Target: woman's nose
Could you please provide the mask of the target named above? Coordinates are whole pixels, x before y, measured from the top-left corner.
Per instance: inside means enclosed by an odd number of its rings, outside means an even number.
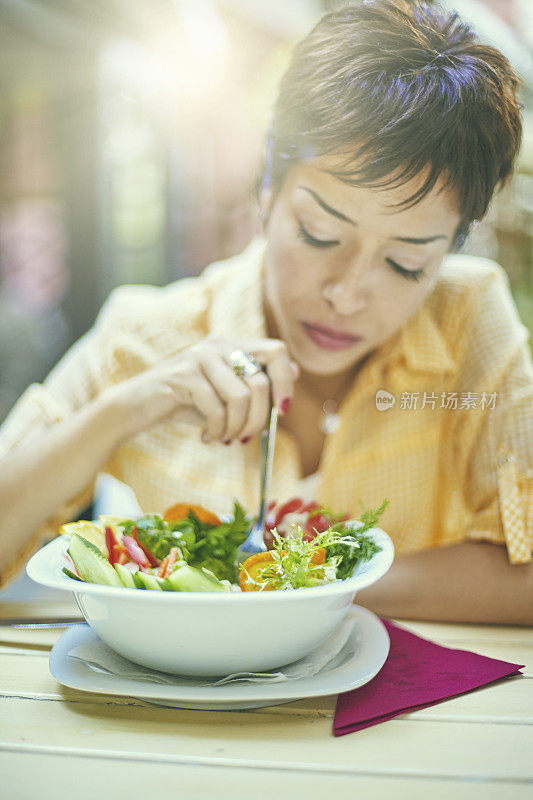
[[[360,263],[356,265],[352,264],[346,268],[342,275],[326,282],[323,289],[323,297],[334,309],[338,314],[349,315],[362,311],[368,306],[369,297],[368,276],[370,268],[368,264]]]

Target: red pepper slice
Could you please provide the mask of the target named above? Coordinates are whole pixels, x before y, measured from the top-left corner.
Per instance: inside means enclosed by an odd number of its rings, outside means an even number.
[[[263,536],[264,544],[268,551],[274,548],[274,539],[271,527],[267,524],[265,527],[265,530]]]
[[[330,525],[330,521],[322,514],[318,513],[311,516],[307,519],[305,526],[305,533],[320,533],[328,529]]]
[[[302,511],[307,512],[309,512],[321,508],[320,504],[315,501],[312,501],[305,505],[302,509]]]
[[[119,560],[119,554],[116,539],[112,530],[109,526],[106,526],[105,531],[105,537],[106,545],[108,553],[108,559],[113,567]]]
[[[135,525],[131,533],[131,536],[139,546],[147,558],[150,563],[151,567],[158,567],[160,564],[160,560],[145,546],[139,541],[138,536],[138,531]]]
[[[302,498],[294,498],[288,501],[279,508],[276,515],[274,527],[277,527],[286,515],[290,513],[295,513],[302,510],[304,504]]]
[[[304,525],[304,537],[307,541],[311,541],[315,538],[317,534],[327,530],[332,523],[332,520],[328,514],[324,514],[320,512],[321,506],[318,502],[312,501],[305,504],[301,498],[293,498],[278,507],[270,503],[269,510],[265,524],[264,541],[268,550],[272,549],[274,543],[273,538],[272,529],[280,525],[286,515],[293,513],[299,513],[306,514],[307,518]],[[350,519],[350,514],[345,514],[337,520],[340,522]]]
[[[269,503],[269,511],[265,523],[264,540],[267,550],[271,550],[274,545],[272,530],[280,524],[286,514],[294,513],[305,509],[302,498],[293,498],[277,508],[274,502]]]

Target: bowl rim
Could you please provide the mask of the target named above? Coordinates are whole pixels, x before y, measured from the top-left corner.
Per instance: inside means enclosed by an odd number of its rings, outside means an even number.
[[[394,546],[390,537],[382,528],[374,527],[365,532],[372,536],[383,549],[373,555],[369,562],[364,562],[365,570],[346,579],[315,587],[305,587],[295,590],[260,592],[173,592],[141,590],[136,588],[119,587],[87,582],[81,583],[65,575],[60,571],[64,565],[64,554],[70,535],[60,535],[36,552],[26,565],[26,573],[35,582],[49,587],[73,592],[75,595],[82,592],[102,596],[137,598],[134,602],[142,602],[150,597],[149,602],[208,603],[217,600],[217,602],[265,602],[265,598],[273,602],[289,602],[306,597],[332,596],[355,592],[372,584],[384,575],[390,567],[394,558]]]

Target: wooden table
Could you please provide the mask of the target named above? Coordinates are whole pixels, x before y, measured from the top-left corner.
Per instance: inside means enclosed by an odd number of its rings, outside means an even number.
[[[335,700],[334,696],[243,712],[205,712],[158,708],[134,699],[84,693],[61,687],[48,671],[48,652],[64,629],[31,630],[0,627],[0,799],[5,800],[87,799],[152,798],[263,800],[311,800],[315,798],[410,798],[498,798],[533,798],[533,637],[531,628],[415,623],[399,621],[409,629],[438,642],[526,665],[523,678],[516,678],[337,739],[331,734]],[[21,604],[0,602],[0,618],[21,612]]]

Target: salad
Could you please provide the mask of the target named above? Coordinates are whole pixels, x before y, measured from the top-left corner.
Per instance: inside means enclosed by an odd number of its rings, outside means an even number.
[[[70,536],[63,572],[71,579],[120,587],[166,591],[214,591],[223,592],[289,590],[321,585],[348,578],[360,562],[369,560],[380,548],[366,532],[376,525],[388,502],[375,510],[365,508],[357,521],[349,521],[349,514],[336,514],[317,503],[306,504],[298,497],[280,505],[270,504],[264,537],[267,550],[249,557],[238,570],[235,566],[237,550],[247,537],[250,523],[242,506],[235,500],[232,518],[226,521],[200,506],[180,503],[169,508],[162,516],[151,514],[134,519],[101,515],[97,522],[79,521],[62,526],[59,532]]]

